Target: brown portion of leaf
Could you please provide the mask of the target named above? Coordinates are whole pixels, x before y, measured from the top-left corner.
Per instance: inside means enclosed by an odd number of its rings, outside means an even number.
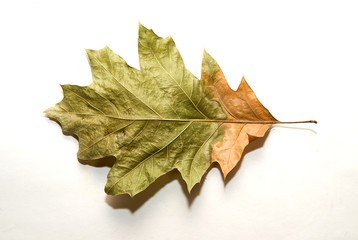
[[[269,121],[277,121],[265,107],[261,103],[257,98],[255,94],[251,88],[243,77],[241,82],[237,90],[233,91],[229,85],[222,71],[220,70],[214,75],[210,73],[206,72],[203,73],[202,80],[204,80],[205,87],[209,90],[210,95],[216,100],[220,102],[229,116],[230,118],[245,121],[258,121],[262,120]]]
[[[224,131],[223,138],[217,142],[212,145],[212,157],[211,155],[212,162],[217,162],[220,164],[224,177],[234,168],[240,158],[243,151],[246,146],[249,142],[248,138],[246,133],[242,131],[244,127],[244,124],[238,124],[225,123],[221,127]]]
[[[254,140],[259,137],[263,137],[271,125],[267,124],[264,125],[260,124],[240,124],[226,123],[221,126],[224,131],[224,135],[223,139],[217,142],[212,145],[212,162],[218,162],[222,170],[225,179],[229,172],[233,169],[240,160],[243,152],[245,148],[248,144]]]
[[[245,121],[277,121],[265,107],[260,102],[251,88],[243,77],[241,83],[236,91],[232,90],[228,84],[226,79],[222,71],[214,59],[210,55],[205,52],[203,57],[202,78],[203,83],[209,94],[220,103],[228,115],[228,119],[235,119]],[[224,137],[212,145],[212,162],[218,162],[223,172],[224,178],[231,171],[240,160],[245,147],[252,141],[259,137],[263,137],[271,125],[269,124],[248,124],[226,123],[221,126],[221,129],[224,133]]]

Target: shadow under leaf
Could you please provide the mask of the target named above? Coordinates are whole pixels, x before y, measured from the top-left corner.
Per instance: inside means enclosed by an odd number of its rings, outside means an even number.
[[[89,165],[95,167],[107,167],[111,168],[115,163],[116,162],[116,158],[113,156],[106,156],[106,157],[98,159],[92,160],[88,160],[78,159],[79,162],[84,165]]]
[[[190,208],[197,196],[199,196],[207,175],[214,167],[219,169],[221,173],[219,164],[215,162],[211,165],[203,176],[200,183],[194,186],[190,193],[188,192],[186,184],[178,170],[174,170],[160,177],[156,180],[146,189],[133,197],[127,194],[123,194],[114,196],[106,195],[105,202],[114,209],[128,209],[132,214],[136,211],[160,190],[169,183],[176,180],[180,183],[182,190],[188,201],[188,206]],[[263,147],[271,129],[271,127],[263,137],[255,139],[246,147],[242,155],[241,159],[231,172],[229,173],[224,181],[225,187],[236,174],[240,168],[245,155],[253,151]],[[116,159],[113,155],[99,159],[93,160],[89,160],[77,159],[81,164],[88,165],[95,167],[112,167],[116,161]],[[79,140],[76,135],[63,131],[63,135],[71,136]],[[56,122],[61,126],[60,122],[51,118],[49,119]],[[286,128],[301,129],[303,128],[289,127],[283,127]],[[303,130],[308,130],[316,133],[314,130],[304,128]],[[280,128],[284,126],[276,126]]]
[[[236,174],[241,167],[243,161],[246,155],[247,154],[258,149],[263,147],[271,129],[271,127],[265,134],[263,137],[257,138],[249,143],[245,148],[242,155],[240,160],[237,164],[228,174],[225,180],[223,174],[222,177],[223,177],[225,186],[227,185]]]
[[[169,183],[176,180],[180,183],[182,190],[186,197],[188,201],[188,206],[190,207],[196,198],[200,193],[207,174],[212,168],[212,165],[204,175],[200,183],[194,186],[190,193],[188,192],[186,184],[178,170],[174,170],[160,177],[151,184],[148,188],[143,191],[132,197],[127,194],[123,194],[114,196],[106,195],[105,201],[108,205],[115,209],[128,209],[133,213],[136,211],[152,197],[161,189]]]

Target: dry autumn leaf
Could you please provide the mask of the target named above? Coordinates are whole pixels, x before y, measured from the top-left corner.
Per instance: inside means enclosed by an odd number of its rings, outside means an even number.
[[[127,193],[132,196],[144,190],[160,176],[174,169],[178,169],[186,183],[189,191],[200,181],[212,162],[218,161],[225,177],[239,161],[246,145],[255,138],[263,136],[271,124],[279,123],[260,102],[243,77],[238,90],[234,92],[229,86],[218,64],[208,53],[204,52],[202,67],[202,76],[200,81],[185,68],[182,58],[171,37],[161,38],[140,24],[138,44],[141,70],[130,67],[123,59],[107,47],[100,50],[87,50],[93,76],[93,83],[89,86],[63,85],[64,100],[44,112],[50,117],[58,121],[64,130],[77,136],[79,140],[78,158],[85,160],[101,159],[107,156],[114,156],[116,161],[109,173],[105,190],[107,194],[114,195]]]

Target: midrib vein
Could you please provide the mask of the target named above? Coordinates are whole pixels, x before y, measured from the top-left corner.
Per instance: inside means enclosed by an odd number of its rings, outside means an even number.
[[[161,121],[182,122],[205,122],[224,123],[228,123],[249,124],[283,124],[308,123],[317,123],[315,120],[299,121],[249,121],[234,119],[224,119],[226,120],[218,119],[182,119],[150,118],[124,118],[107,115],[94,114],[90,113],[65,112],[65,114],[69,114],[76,115],[94,117],[104,117],[121,120],[132,121]]]

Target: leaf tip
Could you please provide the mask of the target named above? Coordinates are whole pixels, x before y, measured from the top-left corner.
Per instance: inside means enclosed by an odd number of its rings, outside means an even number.
[[[247,88],[248,91],[252,91],[253,92],[251,88],[247,82],[244,76],[245,75],[243,75],[240,83],[236,91],[237,92],[241,90],[239,89]]]
[[[204,47],[203,54],[203,59],[208,59],[209,58],[213,59],[211,55],[209,54],[205,48]]]
[[[222,171],[223,175],[224,182],[225,181],[226,181],[227,176],[229,172],[230,171]]]
[[[138,19],[138,23],[139,31],[143,30],[143,31],[147,30],[145,31],[153,30],[151,29],[146,28]]]
[[[215,59],[204,49],[203,53],[202,64],[202,72],[209,72],[213,74],[214,74],[218,72],[222,70],[221,69],[219,65]]]
[[[44,116],[47,116],[50,109],[50,108],[47,109],[42,112],[46,115]]]
[[[138,25],[139,23],[139,33],[147,31],[149,31],[149,29],[147,28],[139,22]]]
[[[60,84],[61,89],[64,91],[68,89],[70,85],[66,84]]]
[[[192,191],[194,186],[196,185],[194,184],[190,185],[187,185],[187,189],[189,194],[191,194],[191,190]]]
[[[114,196],[115,195],[116,195],[113,190],[113,186],[109,185],[108,181],[104,188],[104,192],[108,195]]]
[[[247,82],[243,74],[241,81],[242,83],[247,84]]]

